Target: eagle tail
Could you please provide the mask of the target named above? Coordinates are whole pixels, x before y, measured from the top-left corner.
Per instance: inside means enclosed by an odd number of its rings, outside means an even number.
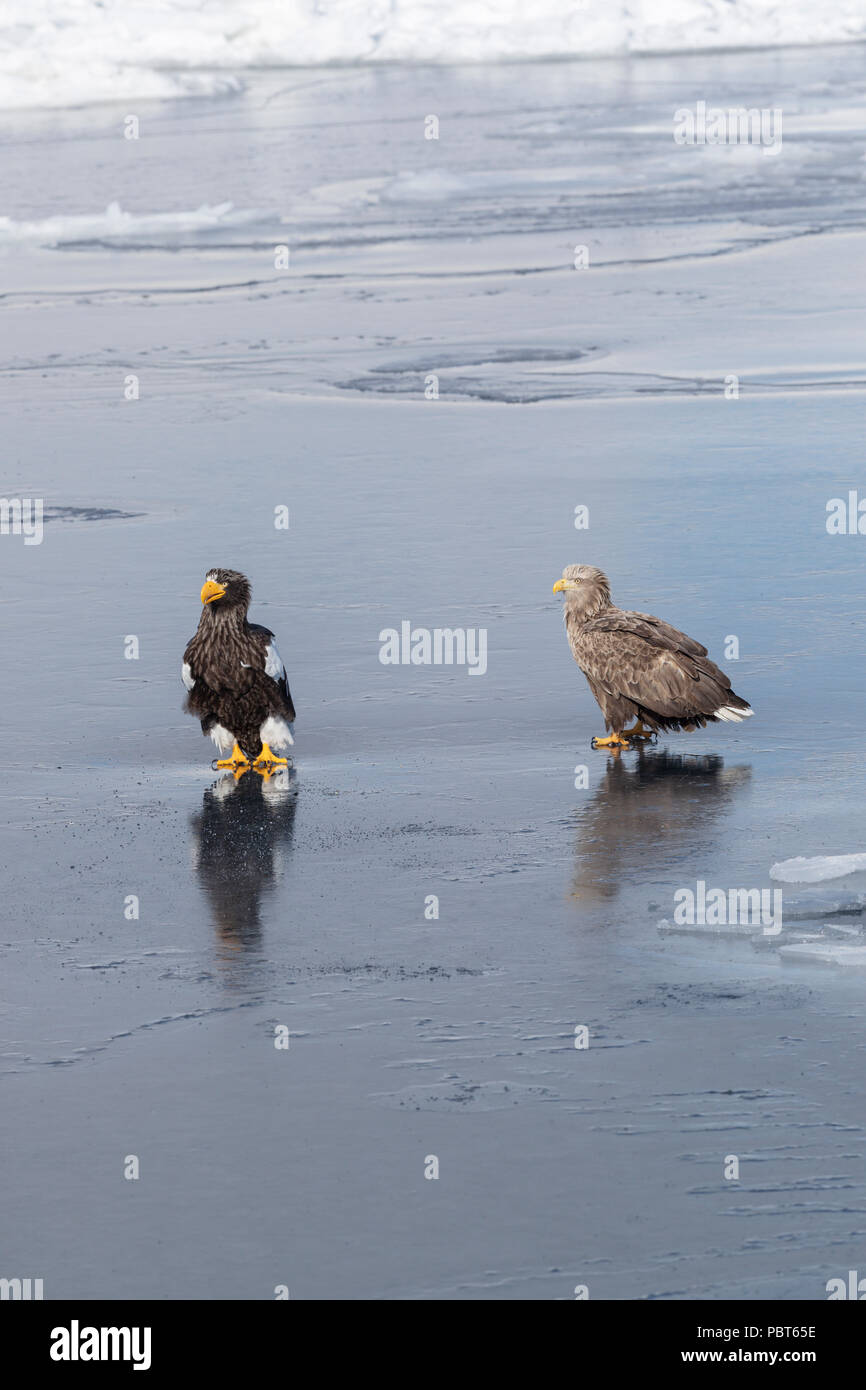
[[[740,722],[753,715],[754,711],[748,703],[735,696],[731,696],[737,703],[728,703],[717,708],[713,712],[713,718],[726,722]]]

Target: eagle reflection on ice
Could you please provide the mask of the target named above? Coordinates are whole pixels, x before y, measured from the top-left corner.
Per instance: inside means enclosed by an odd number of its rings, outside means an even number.
[[[262,897],[272,893],[283,863],[279,849],[290,853],[298,798],[296,776],[291,768],[280,768],[267,779],[252,771],[236,779],[232,773],[226,773],[204,792],[201,812],[191,816],[194,865],[208,903],[218,937],[220,957],[227,962],[259,945],[261,938],[260,910]]]
[[[622,877],[644,868],[655,870],[688,862],[706,854],[708,838],[721,814],[730,808],[735,792],[752,777],[749,764],[726,768],[721,756],[679,754],[640,748],[634,761],[619,756],[607,759],[606,773],[594,791],[591,802],[577,813],[578,833],[571,898],[590,901],[616,897]]]

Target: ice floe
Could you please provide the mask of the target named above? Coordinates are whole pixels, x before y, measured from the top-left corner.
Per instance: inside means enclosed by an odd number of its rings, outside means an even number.
[[[806,857],[800,856],[776,863],[770,868],[770,877],[777,881],[795,883],[816,883],[841,877],[860,871],[866,871],[866,853],[843,855]]]

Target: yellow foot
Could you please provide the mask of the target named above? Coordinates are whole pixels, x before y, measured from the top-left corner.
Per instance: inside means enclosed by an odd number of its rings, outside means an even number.
[[[254,767],[254,771],[261,777],[263,782],[267,784],[274,778],[281,774],[283,770],[281,764],[274,765],[270,764],[257,764]]]
[[[246,771],[250,765],[246,756],[240,748],[236,741],[232,752],[229,758],[216,760],[214,765],[216,769],[228,769],[233,770],[236,774],[241,771]]]
[[[624,733],[613,732],[610,736],[601,738],[595,736],[591,741],[591,745],[593,749],[606,748],[618,751],[622,749],[628,749],[630,746],[628,739]]]
[[[269,771],[278,766],[288,766],[288,759],[284,758],[278,757],[271,751],[267,743],[263,743],[261,750],[254,763],[254,767],[258,771],[268,770]]]
[[[639,718],[636,724],[633,728],[622,731],[622,736],[625,740],[637,738],[650,740],[655,737],[655,731],[649,728],[644,728],[642,722]]]

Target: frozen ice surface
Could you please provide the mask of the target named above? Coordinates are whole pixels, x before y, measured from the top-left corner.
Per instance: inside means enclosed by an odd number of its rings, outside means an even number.
[[[4,1271],[44,1276],[46,1297],[268,1298],[285,1282],[293,1299],[568,1299],[583,1281],[594,1298],[823,1299],[827,1279],[861,1264],[865,1226],[863,973],[813,958],[860,947],[824,928],[858,924],[858,881],[794,895],[782,947],[819,946],[793,963],[752,937],[660,935],[684,885],[768,886],[767,866],[795,854],[833,855],[866,813],[862,757],[862,538],[826,533],[826,500],[846,493],[862,456],[864,279],[863,48],[446,69],[394,66],[244,74],[244,94],[148,106],[138,142],[122,139],[128,105],[2,118],[4,495],[45,498],[44,543],[3,535],[4,919],[0,933]],[[600,717],[566,644],[552,581],[579,559],[605,568],[616,599],[682,625],[722,661],[729,634],[740,640],[732,681],[758,711],[746,726],[712,727],[615,758],[589,748]],[[253,617],[275,629],[297,705],[295,779],[286,787],[211,773],[212,748],[181,710],[180,656],[197,620],[203,574],[226,563],[252,576]],[[693,93],[728,105],[778,103],[793,117],[780,157],[674,146],[670,117]],[[380,665],[378,633],[399,623],[487,628],[488,672]],[[740,1183],[723,1181],[723,1158],[741,1155]],[[440,114],[440,141],[423,140],[427,111]],[[128,1153],[140,1156],[141,1181],[122,1180]],[[589,506],[590,531],[574,530],[576,505]],[[159,68],[171,89],[196,73]],[[574,269],[574,246],[587,244],[590,269]]]
[[[762,934],[760,926],[737,922],[712,924],[703,923],[679,924],[663,918],[658,924],[658,931],[664,935],[711,936],[751,937]]]

